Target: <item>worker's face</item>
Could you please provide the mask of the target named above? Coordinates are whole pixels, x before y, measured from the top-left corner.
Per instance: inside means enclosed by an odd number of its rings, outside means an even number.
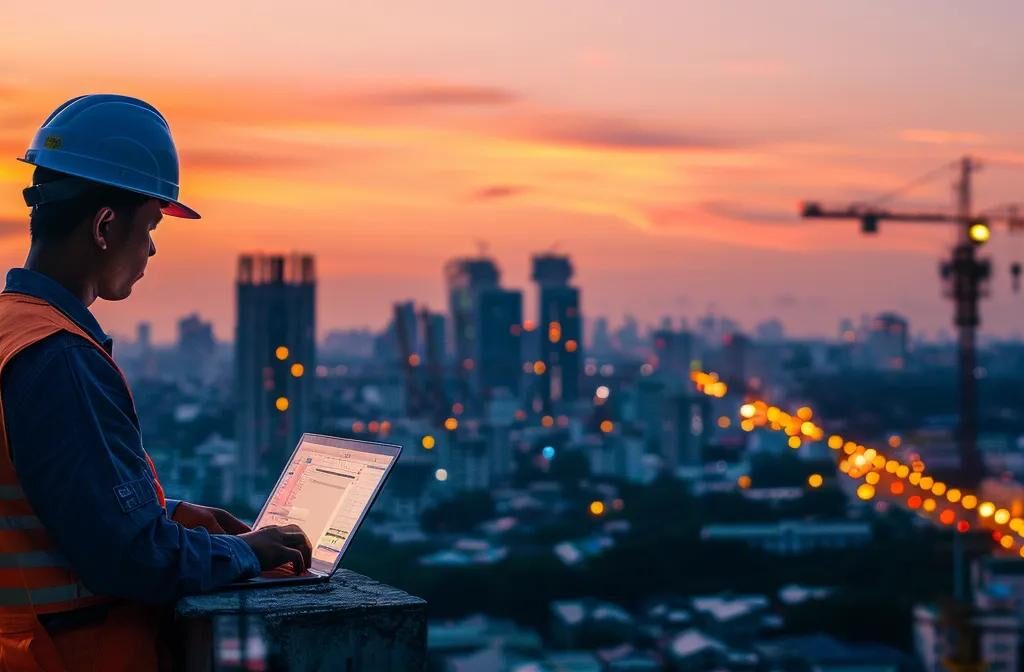
[[[95,240],[100,250],[102,270],[98,292],[99,298],[116,301],[128,298],[135,283],[141,279],[146,269],[149,258],[156,254],[156,248],[152,238],[153,232],[162,217],[159,200],[151,199],[132,211],[127,210],[109,211],[95,227]]]

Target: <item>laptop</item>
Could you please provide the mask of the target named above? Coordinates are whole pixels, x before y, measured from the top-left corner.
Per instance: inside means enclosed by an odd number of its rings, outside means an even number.
[[[401,446],[307,433],[303,435],[251,529],[255,530],[271,525],[296,524],[305,532],[312,545],[312,562],[306,573],[296,576],[291,571],[273,570],[247,580],[228,584],[222,588],[231,589],[301,583],[327,582],[337,570],[350,542],[382,488],[401,452]]]

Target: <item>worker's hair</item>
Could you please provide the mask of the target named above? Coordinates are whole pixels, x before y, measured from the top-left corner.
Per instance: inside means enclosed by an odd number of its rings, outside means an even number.
[[[91,219],[101,207],[111,207],[119,217],[133,217],[137,208],[153,198],[96,182],[94,187],[70,199],[46,203],[33,207],[30,219],[30,233],[32,241],[53,241],[66,237],[87,219]],[[67,174],[37,166],[33,175],[33,186],[68,178]]]

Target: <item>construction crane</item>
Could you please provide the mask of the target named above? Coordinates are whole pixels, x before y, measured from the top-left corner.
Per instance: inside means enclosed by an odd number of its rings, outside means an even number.
[[[946,293],[954,302],[954,323],[958,331],[958,360],[960,393],[958,438],[960,453],[962,486],[976,487],[984,476],[984,465],[977,448],[978,410],[976,375],[976,334],[980,323],[979,300],[987,294],[991,271],[990,259],[978,257],[978,248],[989,240],[991,224],[997,221],[1005,222],[1012,234],[1024,228],[1024,223],[1016,206],[1008,206],[972,214],[972,176],[980,167],[980,163],[969,155],[952,164],[948,164],[919,178],[902,188],[867,203],[861,202],[832,209],[812,200],[803,204],[801,214],[804,218],[860,220],[863,234],[877,234],[880,222],[951,224],[957,228],[958,238],[949,258],[940,264],[940,274]],[[931,211],[913,212],[892,210],[881,205],[913,186],[947,172],[952,167],[960,173],[954,186],[956,195],[956,212]],[[1014,289],[1018,291],[1021,268],[1019,261],[1010,266]]]

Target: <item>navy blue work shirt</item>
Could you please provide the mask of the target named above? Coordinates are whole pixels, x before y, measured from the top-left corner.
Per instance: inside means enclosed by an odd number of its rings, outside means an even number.
[[[15,356],[4,369],[0,385],[6,428],[16,472],[25,495],[58,550],[93,592],[148,603],[168,603],[183,594],[199,592],[260,573],[260,565],[252,549],[240,537],[209,534],[204,528],[188,529],[169,519],[176,501],[167,499],[167,510],[159,504],[143,449],[139,422],[123,377],[99,351],[82,337],[63,331],[39,341]],[[25,269],[13,269],[8,272],[6,290],[43,299],[64,313],[110,353],[113,344],[92,314],[70,291],[48,276]]]

